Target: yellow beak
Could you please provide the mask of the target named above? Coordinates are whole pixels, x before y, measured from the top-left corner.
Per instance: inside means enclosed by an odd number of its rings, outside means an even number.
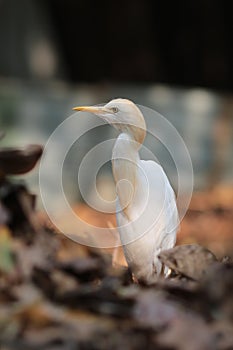
[[[102,106],[81,106],[79,107],[74,107],[73,110],[78,111],[87,112],[97,114],[108,114],[113,112],[109,109],[105,108]]]
[[[99,107],[91,106],[81,106],[79,107],[74,107],[73,110],[87,112],[93,113],[97,112],[98,108]]]

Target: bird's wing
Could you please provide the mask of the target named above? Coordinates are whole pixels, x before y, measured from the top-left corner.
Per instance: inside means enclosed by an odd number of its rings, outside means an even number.
[[[152,161],[140,161],[148,177],[149,191],[149,196],[147,210],[148,223],[154,214],[155,221],[148,234],[153,241],[154,249],[153,254],[154,258],[154,262],[157,272],[161,270],[161,264],[157,257],[160,251],[171,248],[175,245],[176,239],[176,235],[179,224],[179,220],[175,196],[174,192],[166,175],[162,167],[158,164]]]
[[[148,270],[153,263],[158,274],[161,270],[161,264],[157,257],[160,251],[173,247],[176,240],[176,234],[178,222],[178,216],[174,192],[165,173],[160,165],[152,161],[145,161],[139,160],[139,170],[137,174],[137,190],[133,201],[130,208],[130,220],[119,210],[117,215],[118,227],[122,242],[125,246],[124,249],[126,256],[127,262],[136,262],[139,270],[143,271],[148,264]],[[121,204],[118,201],[119,209]]]
[[[175,195],[173,190],[167,177],[162,167],[157,163],[153,161],[146,161],[140,160],[141,165],[147,177],[148,188],[149,188],[148,209],[158,215],[159,226],[169,234],[174,232],[174,228],[176,231],[178,224],[178,214]],[[143,185],[141,183],[141,188]]]

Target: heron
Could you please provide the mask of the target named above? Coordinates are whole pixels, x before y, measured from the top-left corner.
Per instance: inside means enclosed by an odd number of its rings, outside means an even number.
[[[127,99],[116,98],[112,100],[103,106],[88,106],[74,107],[74,111],[88,112],[93,113],[117,129],[120,133],[115,142],[112,153],[112,171],[116,186],[116,214],[117,228],[119,232],[121,243],[127,263],[136,281],[151,285],[157,281],[159,276],[163,276],[168,274],[168,270],[159,259],[159,253],[164,250],[174,247],[176,240],[176,236],[179,223],[175,194],[166,174],[160,164],[152,160],[140,160],[139,151],[146,136],[146,125],[144,117],[142,113],[135,103]]]

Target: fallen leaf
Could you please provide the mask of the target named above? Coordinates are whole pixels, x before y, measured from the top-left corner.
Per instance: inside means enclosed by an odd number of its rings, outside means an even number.
[[[185,245],[177,246],[174,248],[167,250],[161,252],[158,257],[162,262],[164,264],[172,270],[179,274],[183,275],[190,278],[194,280],[200,280],[205,274],[210,265],[217,261],[217,260],[213,253],[207,249],[199,245],[190,244],[192,245]]]
[[[0,172],[9,175],[14,175],[23,174],[28,172],[33,169],[37,162],[40,158],[42,154],[43,150],[42,146],[38,145],[29,145],[23,148],[4,148],[0,149]]]

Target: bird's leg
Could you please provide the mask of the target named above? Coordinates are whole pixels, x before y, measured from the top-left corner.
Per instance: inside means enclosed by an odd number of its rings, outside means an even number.
[[[116,245],[113,249],[112,258],[112,266],[115,267],[123,266],[127,267],[128,265],[124,255],[123,248],[122,248],[120,239],[119,234],[117,230],[112,223],[113,222],[108,221],[107,224],[109,228],[110,229],[115,231],[116,235],[115,234],[116,240]]]
[[[113,250],[112,261],[112,265],[115,267],[123,266],[127,267],[128,265],[124,255],[123,250],[121,246],[115,246]]]

